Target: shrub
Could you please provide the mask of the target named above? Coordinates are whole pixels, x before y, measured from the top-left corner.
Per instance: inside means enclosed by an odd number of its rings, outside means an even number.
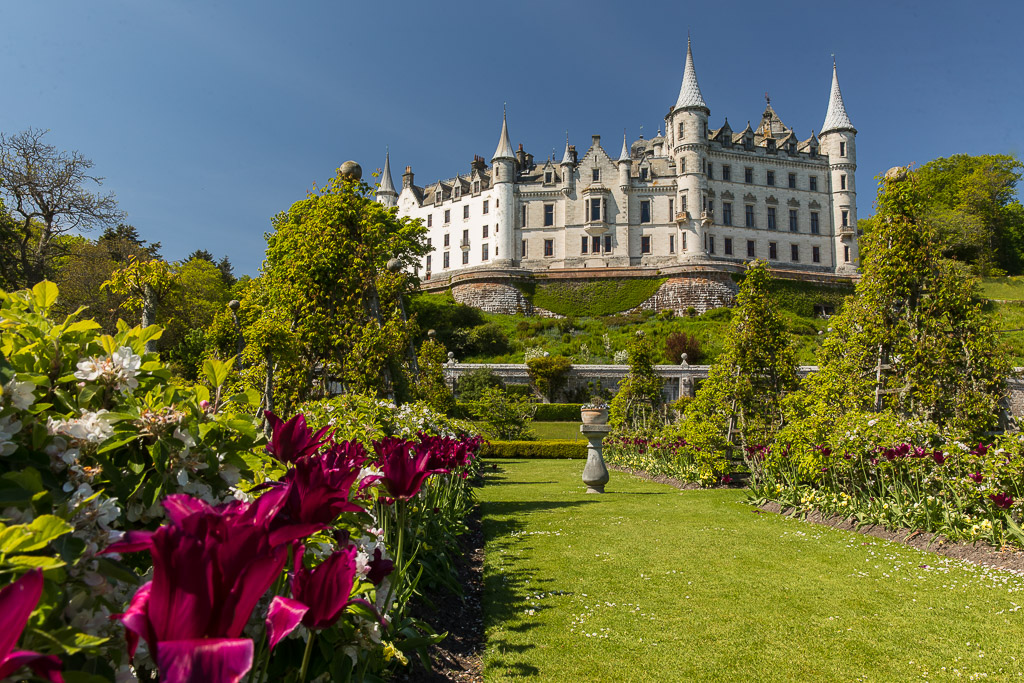
[[[474,328],[470,334],[470,341],[473,352],[478,355],[489,356],[507,353],[510,349],[509,341],[502,327],[497,323],[493,322]]]
[[[499,376],[487,368],[478,368],[457,380],[456,389],[460,402],[474,402],[480,400],[484,389],[489,388],[505,389],[505,385]]]
[[[727,322],[732,320],[732,309],[727,307],[721,307],[708,310],[700,316],[702,320],[711,321],[718,321]]]
[[[571,367],[571,360],[562,356],[544,356],[527,360],[528,371],[533,384],[549,401],[553,401],[558,394],[566,384]]]
[[[534,420],[542,422],[579,422],[581,419],[580,409],[582,404],[578,403],[549,403],[545,404],[538,404],[534,416]]]
[[[587,459],[587,444],[581,441],[553,440],[549,441],[497,441],[491,442],[482,447],[481,456],[485,458],[498,458],[577,459]]]
[[[700,360],[702,356],[702,352],[700,340],[696,336],[683,331],[670,333],[666,339],[665,351],[666,356],[672,364],[680,364],[683,352],[687,354],[687,362],[691,364],[697,364]]]
[[[661,403],[661,389],[664,382],[654,370],[654,345],[640,329],[629,344],[628,353],[630,368],[629,374],[622,382],[611,404],[609,416],[611,424],[618,429],[632,429],[642,424],[648,427],[659,421],[656,417]]]
[[[515,397],[502,389],[486,386],[483,390],[479,401],[469,404],[469,408],[476,418],[484,423],[486,432],[491,438],[513,440],[530,438],[530,425],[537,405],[525,397]]]

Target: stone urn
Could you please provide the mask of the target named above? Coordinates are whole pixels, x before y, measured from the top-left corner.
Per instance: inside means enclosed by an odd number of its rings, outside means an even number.
[[[590,425],[603,425],[607,424],[608,418],[608,410],[607,406],[600,404],[586,404],[581,407],[581,419],[583,424]]]

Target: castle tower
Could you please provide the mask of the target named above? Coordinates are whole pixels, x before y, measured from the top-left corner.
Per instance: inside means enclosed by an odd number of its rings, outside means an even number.
[[[627,190],[630,184],[630,172],[632,163],[626,139],[626,135],[624,131],[622,148],[617,162],[620,188],[624,191]]]
[[[398,194],[395,190],[391,175],[389,160],[389,151],[386,151],[386,158],[379,185],[376,194],[376,201],[387,207],[393,207],[397,206],[397,202]]]
[[[703,214],[706,208],[707,194],[708,120],[710,112],[701,92],[696,75],[689,37],[682,83],[677,101],[666,119],[672,153],[676,161],[677,188],[676,211],[676,222],[679,226],[681,245],[679,251],[681,258],[699,258],[705,254],[703,242]]]
[[[856,166],[855,136],[857,132],[847,114],[838,81],[836,65],[834,60],[830,97],[826,115],[820,134],[821,152],[827,155],[829,160],[830,191],[832,199],[832,214],[835,251],[835,269],[837,273],[851,273],[856,271],[858,260],[856,194],[855,176]]]
[[[495,254],[494,265],[514,266],[517,259],[515,237],[516,233],[514,201],[514,189],[516,157],[508,135],[506,117],[503,111],[503,123],[498,145],[492,159],[492,178],[495,200],[495,231],[497,235],[496,252],[500,249],[500,253]]]
[[[569,143],[567,133],[565,150],[560,165],[562,172],[562,186],[561,191],[566,196],[571,196],[575,189],[575,170],[576,162],[572,148]]]

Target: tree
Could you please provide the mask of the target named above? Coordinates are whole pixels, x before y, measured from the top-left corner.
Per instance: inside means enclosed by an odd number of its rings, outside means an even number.
[[[213,254],[207,250],[203,249],[197,249],[188,255],[185,260],[187,262],[198,259],[206,261],[210,263],[215,263]]]
[[[662,402],[661,390],[664,382],[654,369],[656,353],[654,343],[639,329],[627,347],[630,368],[629,373],[621,383],[611,403],[609,413],[609,423],[616,428],[634,429],[653,426]]]
[[[559,393],[566,385],[572,365],[570,359],[562,356],[543,356],[537,358],[533,358],[527,361],[527,368],[531,381],[537,390],[547,402],[553,402]]]
[[[665,347],[665,353],[670,362],[674,364],[679,364],[682,360],[682,354],[686,354],[688,364],[696,364],[700,361],[702,354],[702,350],[700,340],[696,335],[690,334],[684,331],[670,333],[666,338]]]
[[[396,217],[396,212],[374,201],[372,188],[339,172],[324,188],[310,193],[273,220],[275,230],[268,234],[264,274],[268,308],[277,311],[295,333],[300,345],[296,352],[307,372],[306,393],[311,396],[315,391],[314,372],[338,378],[346,391],[391,395],[401,388],[403,358],[416,327],[406,322],[399,306],[400,298],[418,284],[414,272],[420,258],[427,253],[426,230],[419,220]],[[389,271],[386,264],[394,258],[398,268]]]
[[[933,184],[920,182],[919,174],[898,168],[890,170],[881,181],[873,230],[866,237],[862,260],[862,277],[856,287],[856,295],[832,321],[832,329],[819,352],[819,371],[805,380],[805,390],[794,404],[794,413],[805,420],[805,432],[820,443],[834,416],[853,411],[890,411],[905,419],[927,420],[966,437],[976,437],[996,426],[1009,365],[999,348],[991,321],[976,298],[976,282],[962,265],[944,258],[946,241],[931,217]]]
[[[444,346],[434,339],[428,339],[421,345],[418,358],[419,376],[414,388],[414,392],[417,398],[423,401],[442,414],[451,414],[456,406],[455,399],[446,381],[444,373],[444,364],[447,358],[447,353]]]
[[[467,402],[479,401],[485,388],[505,389],[505,384],[498,374],[487,368],[477,368],[459,379],[457,386],[459,400]]]
[[[125,262],[132,256],[139,258],[145,256],[146,260],[160,258],[161,242],[148,243],[140,236],[137,229],[133,225],[120,223],[116,226],[106,228],[97,240],[97,245],[104,247],[115,261]]]
[[[57,246],[56,238],[72,231],[81,232],[116,223],[123,215],[112,193],[103,194],[90,192],[89,185],[101,185],[103,179],[90,173],[94,163],[76,151],[62,151],[42,141],[47,131],[30,128],[14,135],[0,134],[0,190],[16,223],[14,231],[14,260],[0,262],[4,280],[24,286],[43,280],[48,274],[48,262]]]
[[[515,396],[502,389],[487,386],[483,391],[478,402],[474,406],[473,411],[477,419],[487,424],[485,430],[490,437],[501,440],[520,440],[532,438],[530,427],[537,405],[525,396]]]

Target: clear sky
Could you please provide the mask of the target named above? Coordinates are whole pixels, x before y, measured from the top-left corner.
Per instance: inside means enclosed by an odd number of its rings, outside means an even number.
[[[199,247],[231,258],[239,273],[257,274],[271,217],[329,178],[347,158],[360,162],[366,176],[381,165],[389,145],[396,187],[405,165],[412,165],[419,185],[467,171],[475,153],[490,159],[498,141],[503,103],[507,103],[510,137],[540,159],[564,149],[565,133],[582,153],[596,132],[613,154],[620,150],[623,127],[632,139],[655,134],[678,93],[689,29],[700,84],[716,128],[727,116],[734,131],[760,120],[766,90],[778,115],[803,138],[820,129],[825,114],[834,52],[847,110],[857,130],[859,212],[871,215],[877,175],[888,168],[954,154],[1021,153],[1024,67],[1020,54],[1024,2],[853,1],[784,2],[545,2],[534,0],[464,3],[243,0],[0,0],[5,37],[0,43],[4,87],[0,99],[0,132],[13,133],[30,126],[49,130],[49,143],[86,154],[144,238],[163,242],[165,258],[180,259]]]

